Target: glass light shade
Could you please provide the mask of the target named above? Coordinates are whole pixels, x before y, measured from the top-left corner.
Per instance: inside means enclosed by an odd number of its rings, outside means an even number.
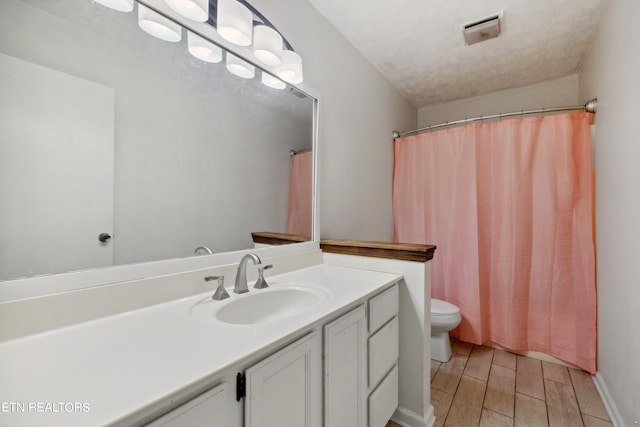
[[[191,20],[199,22],[206,22],[209,17],[209,0],[165,0],[165,3],[172,9],[183,16]]]
[[[203,61],[211,63],[217,63],[222,61],[222,49],[205,39],[189,31],[187,33],[188,47],[188,51],[195,57]]]
[[[282,63],[277,72],[278,76],[289,83],[298,84],[303,81],[302,59],[298,54],[290,50],[284,50],[282,53]]]
[[[283,81],[268,74],[264,72],[262,74],[261,81],[264,85],[275,89],[283,89],[287,86],[286,85]]]
[[[247,7],[235,0],[218,0],[217,7],[217,31],[221,37],[237,45],[244,46],[248,46],[252,44],[253,22],[253,15]]]
[[[226,67],[228,71],[242,78],[249,79],[255,77],[255,67],[247,62],[228,52],[227,51],[226,60]]]
[[[266,65],[274,67],[280,66],[282,62],[281,58],[283,49],[283,40],[281,35],[274,29],[266,25],[257,25],[254,29],[253,51],[256,58]]]
[[[134,7],[134,0],[95,0],[96,2],[102,5],[118,11],[127,12],[131,12]]]
[[[138,23],[140,28],[149,34],[162,40],[170,42],[177,42],[181,40],[181,26],[174,22],[141,4],[138,4]]]

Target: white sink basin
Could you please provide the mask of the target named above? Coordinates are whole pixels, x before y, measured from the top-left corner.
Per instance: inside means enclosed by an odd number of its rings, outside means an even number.
[[[225,323],[242,325],[266,323],[296,316],[308,311],[326,300],[329,294],[326,290],[320,287],[305,285],[289,285],[281,286],[258,290],[250,288],[250,292],[242,295],[231,294],[231,300],[221,301],[203,301],[192,308],[191,313],[194,317],[208,316],[214,317]],[[222,304],[220,308],[216,310],[218,304]]]

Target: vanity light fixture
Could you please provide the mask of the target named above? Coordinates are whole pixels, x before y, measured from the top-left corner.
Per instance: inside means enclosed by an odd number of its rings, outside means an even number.
[[[165,0],[165,3],[172,9],[183,16],[191,20],[199,22],[206,22],[209,17],[209,0]]]
[[[95,0],[95,2],[115,10],[123,12],[131,12],[134,8],[134,0]]]
[[[281,90],[286,88],[286,84],[283,81],[264,72],[262,72],[261,81],[264,85],[274,89],[278,89]]]
[[[284,50],[282,54],[282,63],[277,72],[278,76],[288,83],[297,84],[303,81],[302,59],[297,53],[291,50]]]
[[[253,78],[255,75],[255,67],[247,62],[228,52],[227,51],[226,58],[226,67],[228,71],[237,76],[242,78],[249,79]]]
[[[252,44],[253,24],[253,13],[244,5],[236,0],[218,0],[217,5],[217,15],[216,24],[219,35],[230,42],[242,46],[248,46]]]
[[[188,51],[195,57],[203,61],[211,63],[217,63],[222,61],[222,49],[205,39],[187,30]]]
[[[251,63],[237,56],[227,52],[226,67],[228,71],[242,78],[250,79],[255,76],[255,67],[253,63],[259,62],[269,67],[279,79],[268,73],[262,73],[261,80],[264,85],[276,89],[284,89],[287,83],[298,84],[303,82],[302,58],[293,49],[291,45],[269,21],[246,0],[164,0],[168,7],[183,16],[194,21],[204,22],[216,27],[218,34],[231,43],[242,46],[252,45],[253,59],[247,58]],[[165,41],[178,42],[182,40],[182,26],[143,4],[138,3],[138,24],[141,29],[153,36]],[[223,48],[194,33],[187,31],[187,47],[191,55],[203,61],[211,63],[222,62]],[[136,0],[93,0],[94,2],[119,11],[130,12],[135,8]],[[209,16],[209,3],[215,9],[216,17]]]
[[[273,28],[263,24],[261,24],[254,27],[254,32],[253,51],[255,56],[258,60],[266,65],[273,67],[277,67],[281,65],[282,62],[283,42],[282,36]]]
[[[138,23],[140,28],[149,34],[162,40],[170,42],[177,42],[181,40],[182,29],[180,25],[139,3],[138,6]]]

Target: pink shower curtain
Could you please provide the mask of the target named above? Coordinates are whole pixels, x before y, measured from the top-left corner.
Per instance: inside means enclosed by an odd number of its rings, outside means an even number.
[[[476,124],[396,139],[393,197],[394,237],[396,242],[436,244],[437,249],[432,266],[432,296],[455,304],[461,309],[462,323],[452,334],[465,341],[477,344],[491,341],[513,350],[532,350],[544,352],[574,364],[592,373],[596,372],[596,298],[593,230],[591,153],[588,113],[581,113],[508,120],[487,124]]]
[[[288,207],[288,217],[286,229],[286,233],[310,237],[311,235],[312,211],[312,170],[313,160],[312,151],[293,155],[290,176],[290,181]]]

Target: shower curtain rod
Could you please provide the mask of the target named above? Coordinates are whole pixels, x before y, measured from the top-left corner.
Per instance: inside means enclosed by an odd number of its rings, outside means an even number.
[[[394,139],[400,137],[449,126],[490,119],[501,119],[507,117],[521,116],[525,115],[550,113],[554,112],[573,111],[577,110],[584,111],[595,114],[597,110],[597,97],[580,106],[552,108],[546,108],[516,112],[495,114],[491,115],[483,116],[442,123],[436,125],[432,125],[414,130],[402,132],[393,131],[392,135]]]

